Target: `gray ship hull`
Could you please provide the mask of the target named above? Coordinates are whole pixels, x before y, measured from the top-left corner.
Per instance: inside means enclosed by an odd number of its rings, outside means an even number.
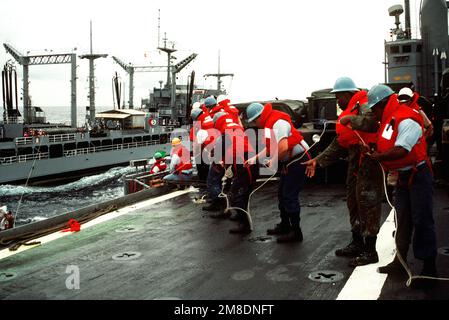
[[[158,150],[170,151],[170,144],[156,144],[152,145],[125,149],[105,151],[94,153],[81,154],[51,159],[42,159],[34,161],[18,162],[0,165],[0,184],[13,183],[21,183],[26,181],[30,175],[29,182],[38,183],[60,180],[81,175],[88,172],[92,173],[100,171],[113,166],[128,164],[130,160],[144,158],[150,158]]]

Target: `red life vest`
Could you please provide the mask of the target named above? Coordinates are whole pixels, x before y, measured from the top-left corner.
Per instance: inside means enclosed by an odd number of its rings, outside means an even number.
[[[409,166],[415,166],[421,162],[428,159],[427,152],[427,144],[424,135],[423,121],[422,117],[418,111],[404,105],[400,105],[397,100],[397,96],[394,94],[390,98],[386,107],[383,113],[381,124],[378,134],[377,148],[378,152],[382,153],[394,148],[395,143],[398,135],[398,129],[400,122],[406,119],[411,119],[417,122],[422,127],[422,135],[412,149],[405,157],[395,160],[382,162],[382,166],[388,170],[392,170],[402,168]],[[386,129],[393,129],[390,140],[386,134],[385,135]]]
[[[208,111],[211,117],[213,118],[216,113],[220,112],[224,112],[223,108],[219,105],[216,105],[216,106],[212,108]]]
[[[217,129],[222,134],[224,134],[226,129],[234,129],[239,128],[243,130],[243,127],[242,127],[237,123],[233,121],[233,117],[230,114],[226,113],[228,114],[222,116],[216,121],[215,125],[215,129]]]
[[[225,147],[223,158],[226,164],[236,164],[238,159],[238,163],[243,164],[244,160],[245,153],[254,153],[254,148],[249,142],[248,138],[244,132],[244,128],[239,124],[234,122],[232,115],[226,114],[218,119],[215,124],[215,128],[221,133],[223,138],[222,142],[228,141],[228,145],[223,146]]]
[[[201,129],[209,131],[209,129],[213,128],[214,126],[213,120],[210,116],[207,110],[206,112],[203,111],[193,123],[193,125],[191,129],[190,130],[190,141],[195,141],[197,132]],[[202,144],[206,145],[210,143],[213,139],[207,138],[205,142]]]
[[[203,112],[197,119],[198,123],[199,121],[201,125],[201,129],[207,130],[208,129],[213,128],[214,125],[212,117],[207,113]]]
[[[291,128],[291,135],[287,137],[288,147],[289,154],[297,144],[301,144],[303,137],[299,131],[292,125],[291,119],[289,115],[281,111],[273,110],[271,104],[266,104],[262,113],[260,117],[260,124],[265,128],[264,135],[265,144],[269,155],[270,151],[270,143],[271,137],[274,137],[274,132],[273,127],[276,122],[280,120],[286,121],[290,124]]]
[[[188,149],[181,144],[179,145],[174,147],[171,151],[172,158],[175,153],[180,159],[180,163],[178,163],[175,167],[175,172],[180,172],[184,170],[192,169],[192,166],[190,158],[190,153]]]
[[[411,108],[416,110],[419,111],[421,110],[421,108],[418,103],[419,95],[419,94],[415,92],[412,98],[412,100],[410,104],[409,103],[409,107],[411,107]]]
[[[225,99],[225,100],[219,102],[218,105],[221,109],[222,110],[230,115],[235,123],[239,123],[239,113],[238,109],[234,106],[230,105],[230,101],[229,99]]]
[[[368,102],[367,91],[361,90],[353,95],[353,96],[349,102],[347,108],[339,115],[336,126],[337,141],[342,147],[347,148],[352,145],[360,144],[360,139],[357,135],[354,130],[340,123],[340,119],[345,116],[350,115],[358,115],[360,108],[356,105],[362,105]],[[366,144],[376,143],[377,139],[377,133],[371,133],[360,131],[356,131],[361,137]]]
[[[150,171],[150,174],[153,174],[159,172],[165,171],[167,169],[167,165],[164,161],[163,159],[158,159],[160,160],[156,160],[156,161],[153,165]],[[158,168],[159,170],[157,172],[153,169]]]

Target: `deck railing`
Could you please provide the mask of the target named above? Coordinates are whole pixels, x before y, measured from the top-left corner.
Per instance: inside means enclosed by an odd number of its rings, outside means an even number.
[[[15,141],[16,145],[25,145],[32,144],[33,142],[33,137],[19,137],[15,138]]]
[[[15,138],[15,141],[16,145],[28,145],[33,144],[33,138],[35,144],[39,144],[41,139],[48,136],[48,140],[50,143],[59,142],[75,141],[76,135],[75,133],[68,133],[70,134],[65,134],[47,135],[31,137],[19,137]]]
[[[76,136],[76,134],[74,133],[70,133],[68,134],[49,135],[48,137],[49,139],[49,142],[59,142],[70,141],[75,140]]]
[[[159,144],[159,141],[147,141],[145,142],[136,142],[124,144],[111,145],[107,146],[103,146],[93,147],[78,149],[64,151],[64,156],[67,157],[74,156],[82,154],[88,154],[107,151],[120,150],[147,146]]]
[[[31,154],[15,156],[0,158],[0,165],[12,164],[12,163],[32,161],[36,159],[36,160],[47,159],[49,158],[49,154],[50,153],[47,152],[43,153]]]
[[[95,153],[108,151],[129,149],[134,148],[143,147],[160,144],[160,141],[146,141],[144,142],[137,142],[122,144],[103,146],[85,148],[69,150],[63,152],[63,157],[68,157],[75,156],[83,154],[91,154]],[[44,152],[46,153],[41,153],[24,155],[8,157],[0,158],[0,165],[6,165],[19,162],[32,161],[34,160],[47,159],[49,158],[49,152]]]

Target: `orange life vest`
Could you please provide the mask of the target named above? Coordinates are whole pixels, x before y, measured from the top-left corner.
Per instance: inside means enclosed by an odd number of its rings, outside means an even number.
[[[392,170],[402,168],[409,166],[415,166],[428,159],[427,152],[427,144],[424,135],[423,121],[422,117],[418,111],[407,106],[398,104],[397,95],[392,95],[389,100],[383,114],[378,136],[377,147],[378,152],[382,153],[394,148],[398,133],[399,124],[406,119],[411,119],[417,122],[422,127],[422,135],[412,149],[405,157],[390,161],[382,161],[382,166],[388,170]]]
[[[273,127],[276,122],[280,120],[286,121],[290,124],[291,128],[291,135],[287,138],[288,146],[288,150],[290,154],[296,145],[301,143],[304,139],[300,132],[293,125],[291,119],[289,115],[283,112],[279,111],[273,109],[271,104],[266,104],[262,113],[260,117],[260,124],[265,128],[264,135],[265,145],[269,154],[270,152],[271,137],[274,137]]]
[[[368,102],[367,93],[364,89],[354,94],[354,95],[349,102],[347,108],[339,115],[336,126],[337,141],[342,147],[347,148],[352,145],[358,144],[361,142],[355,131],[347,126],[341,124],[340,121],[341,118],[348,115],[358,115],[360,107],[359,106],[364,104]],[[357,131],[357,132],[366,144],[376,143],[377,139],[377,133],[370,133],[362,131]]]

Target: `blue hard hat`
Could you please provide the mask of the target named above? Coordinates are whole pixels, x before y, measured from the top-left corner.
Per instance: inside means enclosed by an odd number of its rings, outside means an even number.
[[[194,122],[196,120],[203,111],[202,109],[198,108],[194,109],[191,112],[191,118]]]
[[[264,109],[264,106],[260,103],[252,103],[247,107],[246,111],[248,122],[251,122],[255,120],[261,115]]]
[[[227,114],[226,112],[218,112],[214,115],[213,119],[214,125],[218,120],[218,119]]]
[[[369,110],[371,108],[379,102],[395,93],[394,92],[390,87],[380,84],[372,87],[369,91],[367,95],[368,97],[368,102],[366,106]]]
[[[215,98],[213,97],[207,97],[204,101],[205,106],[208,108],[212,107],[213,106],[217,105],[217,102]]]
[[[350,92],[359,91],[352,79],[348,77],[341,77],[337,79],[331,92],[331,93],[344,92]]]

